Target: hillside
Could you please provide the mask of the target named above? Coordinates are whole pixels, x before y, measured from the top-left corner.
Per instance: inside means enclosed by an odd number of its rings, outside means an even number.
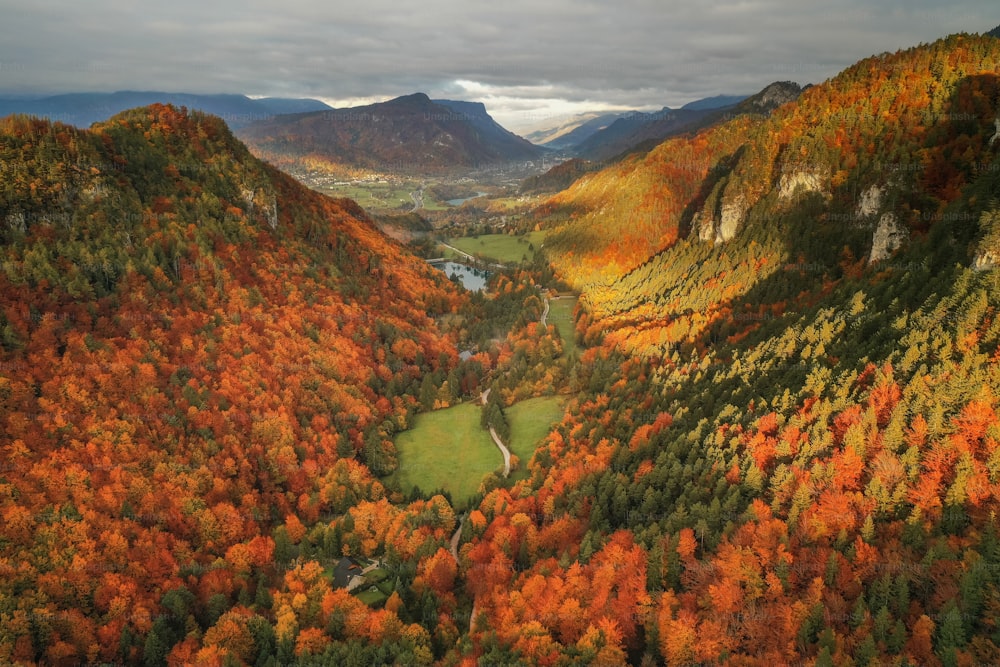
[[[321,197],[250,154],[219,119],[160,106],[126,112],[87,131],[17,116],[0,125],[0,664],[288,665],[995,665],[1000,659],[1000,41],[988,35],[958,35],[865,59],[817,86],[775,83],[702,131],[676,136],[597,171],[577,160],[531,184],[574,183],[546,199],[526,222],[545,237],[533,262],[493,275],[488,293],[465,294],[382,233],[354,202]],[[428,479],[426,463],[402,460],[391,439],[420,411],[465,401],[461,426],[473,435],[475,416],[512,444],[522,399],[543,397],[564,412],[532,454],[507,480],[495,473],[496,457],[471,460],[467,452],[435,449],[449,429],[437,420],[420,448],[484,472],[462,517],[443,493],[393,485],[392,472]],[[351,159],[376,161],[363,146],[395,154],[377,135],[443,137],[435,123],[461,119],[435,157],[461,159],[460,138],[484,128],[480,108],[444,107],[418,95],[393,101],[397,109],[340,120],[358,130]],[[289,133],[318,130],[324,116],[304,113],[272,125]],[[415,213],[379,222],[416,235],[426,227]],[[546,288],[563,282],[580,295],[568,303]],[[365,567],[362,588],[348,592],[349,573]]]
[[[725,95],[721,94],[701,99],[685,104],[680,108],[691,110],[703,110],[727,108],[736,105],[748,97],[747,95]]]
[[[556,150],[567,148],[579,143],[594,133],[606,127],[623,115],[623,113],[606,113],[592,112],[577,115],[570,119],[555,126],[548,126],[525,135],[525,138],[538,145],[542,145]]]
[[[0,117],[15,114],[24,114],[85,128],[96,122],[106,121],[112,116],[128,109],[155,104],[169,104],[211,114],[220,117],[233,129],[280,114],[297,113],[330,109],[325,103],[311,99],[271,98],[252,99],[242,95],[224,94],[211,95],[142,91],[119,91],[112,93],[77,93],[58,95],[34,99],[0,99]]]
[[[627,121],[611,134],[617,137],[619,133],[626,134],[626,128],[634,129],[649,121],[663,120],[673,112],[665,107],[661,112],[654,114],[647,114],[637,111],[627,111],[611,113],[591,113],[581,114],[556,126],[537,130],[525,136],[532,142],[552,149],[572,151],[595,134],[606,129],[618,120]],[[703,112],[731,107],[746,99],[746,95],[717,95],[693,101],[680,108],[684,116],[696,117],[692,112]],[[672,125],[665,124],[660,130],[651,130],[648,136],[639,138],[632,144],[627,144],[624,148],[608,149],[610,158],[635,144],[652,137],[662,139],[679,126],[676,122]],[[683,119],[674,118],[681,121],[680,126],[684,126]],[[594,159],[602,159],[599,154]]]
[[[1000,601],[1000,437],[1000,322],[1000,274],[996,272],[1000,156],[991,141],[1000,107],[1000,43],[989,37],[960,35],[909,50],[864,60],[766,117],[744,116],[687,139],[670,139],[648,154],[585,177],[539,210],[539,221],[553,225],[544,247],[559,272],[583,292],[576,334],[586,349],[576,374],[583,390],[529,466],[529,482],[485,497],[482,527],[468,548],[466,581],[475,594],[482,643],[496,633],[495,660],[537,662],[557,656],[593,656],[636,664],[995,664],[1000,656],[996,619]]]
[[[696,101],[676,110],[665,107],[660,112],[650,113],[632,112],[622,116],[606,127],[595,132],[572,147],[573,154],[594,161],[607,161],[619,158],[628,152],[645,152],[669,137],[693,132],[742,114],[767,114],[783,104],[796,98],[801,89],[798,85],[790,82],[775,82],[753,96],[719,96]]]
[[[520,193],[555,193],[565,189],[585,174],[590,173],[599,169],[599,165],[577,158],[573,158],[557,165],[542,174],[526,178],[520,188]]]
[[[672,109],[665,107],[657,112],[631,112],[616,119],[610,124],[587,137],[572,147],[572,154],[593,161],[607,160],[619,155],[647,140],[661,140],[672,134],[678,133],[696,126],[709,115],[714,115],[717,111],[710,109]]]
[[[408,173],[440,173],[461,168],[475,168],[534,159],[543,151],[497,125],[479,103],[445,101],[433,102],[422,92],[381,103],[353,108],[284,116],[252,124],[240,130],[238,134],[254,150],[276,164],[287,165],[308,161],[321,164],[367,168],[379,172]]]
[[[455,520],[443,498],[389,507],[377,477],[397,467],[391,434],[405,427],[415,409],[421,381],[441,383],[458,360],[453,341],[436,323],[463,301],[450,282],[377,231],[355,203],[324,198],[252,157],[218,118],[157,105],[124,113],[87,131],[18,116],[0,122],[0,391],[0,664],[166,664],[216,664],[226,654],[241,661],[293,660],[296,638],[286,618],[297,590],[342,554],[340,544],[312,545],[303,537],[321,517],[380,512],[400,544],[397,554],[412,562],[446,544]],[[361,651],[385,649],[403,663],[423,662],[430,651],[428,632],[410,623],[411,612],[376,611],[325,581],[315,604],[354,615],[341,643]],[[300,566],[297,558],[315,553],[325,565]]]

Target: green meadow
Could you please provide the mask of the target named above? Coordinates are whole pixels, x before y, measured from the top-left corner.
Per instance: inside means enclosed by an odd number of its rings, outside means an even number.
[[[519,469],[511,474],[511,480],[524,479],[528,477],[526,468],[534,451],[550,430],[553,424],[561,419],[566,398],[559,395],[528,399],[517,403],[504,410],[511,428],[511,441],[508,445],[512,453],[521,460]]]
[[[399,467],[388,479],[398,481],[402,490],[408,492],[415,487],[426,493],[439,489],[448,490],[457,507],[464,507],[477,492],[484,476],[503,467],[503,457],[487,432],[480,427],[480,405],[470,403],[418,415],[411,429],[398,433],[394,441],[398,452]]]
[[[449,239],[447,243],[471,255],[479,255],[493,259],[499,262],[513,264],[520,263],[525,256],[530,260],[533,255],[534,250],[529,249],[529,245],[533,246],[536,251],[541,245],[547,232],[543,230],[530,232],[524,235],[514,236],[503,234],[496,234],[482,235],[478,237],[458,237]]]

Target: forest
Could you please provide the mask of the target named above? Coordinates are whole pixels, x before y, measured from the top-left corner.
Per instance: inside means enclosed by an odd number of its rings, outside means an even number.
[[[957,35],[864,60],[768,115],[739,116],[581,176],[528,214],[546,241],[530,262],[494,276],[486,293],[466,293],[385,235],[357,204],[316,194],[255,157],[216,118],[163,105],[130,111],[85,130],[20,116],[0,123],[0,663],[187,665],[577,665],[968,665],[1000,663],[1000,276],[1000,142],[991,141],[1000,108],[1000,41],[991,36]],[[477,399],[489,388],[481,420],[509,437],[511,407],[528,398],[560,394],[564,413],[514,480],[487,477],[464,514],[434,489],[408,494],[382,481],[400,465],[392,440],[418,413]],[[378,565],[378,603],[339,586],[334,571],[346,559]],[[549,288],[560,283],[580,292],[571,327],[540,322]]]

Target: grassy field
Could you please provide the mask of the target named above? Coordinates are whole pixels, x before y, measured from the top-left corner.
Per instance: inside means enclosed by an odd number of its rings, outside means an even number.
[[[503,263],[519,263],[525,255],[530,259],[534,251],[528,249],[531,243],[535,249],[540,247],[547,231],[534,231],[521,236],[512,236],[504,234],[498,234],[482,235],[477,238],[471,237],[457,237],[446,241],[451,245],[471,255],[479,254]]]
[[[528,475],[526,467],[538,444],[549,431],[552,425],[562,417],[565,397],[554,396],[529,399],[517,403],[504,410],[511,428],[511,441],[508,445],[512,453],[518,456],[521,461],[520,469],[510,475],[512,480],[526,479]]]
[[[378,183],[359,183],[357,184],[324,187],[323,191],[331,196],[351,198],[363,207],[375,209],[401,209],[410,210],[414,205],[409,193],[417,189],[410,184]]]
[[[565,297],[558,299],[550,299],[550,311],[548,317],[548,322],[556,326],[563,340],[564,351],[568,354],[577,348],[575,341],[572,313],[578,299]]]
[[[441,488],[449,491],[456,506],[461,509],[478,490],[484,476],[503,466],[503,459],[499,449],[493,444],[489,434],[480,427],[480,406],[473,404],[464,404],[450,408],[418,415],[411,429],[397,434],[395,442],[398,452],[399,468],[388,478],[397,480],[405,493],[417,486],[425,493]]]
[[[370,606],[379,605],[389,598],[382,592],[376,589],[372,590],[366,590],[359,593],[355,596],[361,601]]]

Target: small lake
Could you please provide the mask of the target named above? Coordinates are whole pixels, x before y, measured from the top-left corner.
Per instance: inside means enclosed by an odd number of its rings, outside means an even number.
[[[454,275],[457,275],[465,288],[471,291],[480,291],[484,289],[490,273],[481,269],[476,269],[461,263],[448,261],[439,263],[431,264],[436,268],[444,272],[449,278]]]
[[[452,206],[460,206],[467,201],[469,201],[478,197],[482,196],[487,193],[478,192],[475,196],[464,198],[447,200],[446,203]]]

